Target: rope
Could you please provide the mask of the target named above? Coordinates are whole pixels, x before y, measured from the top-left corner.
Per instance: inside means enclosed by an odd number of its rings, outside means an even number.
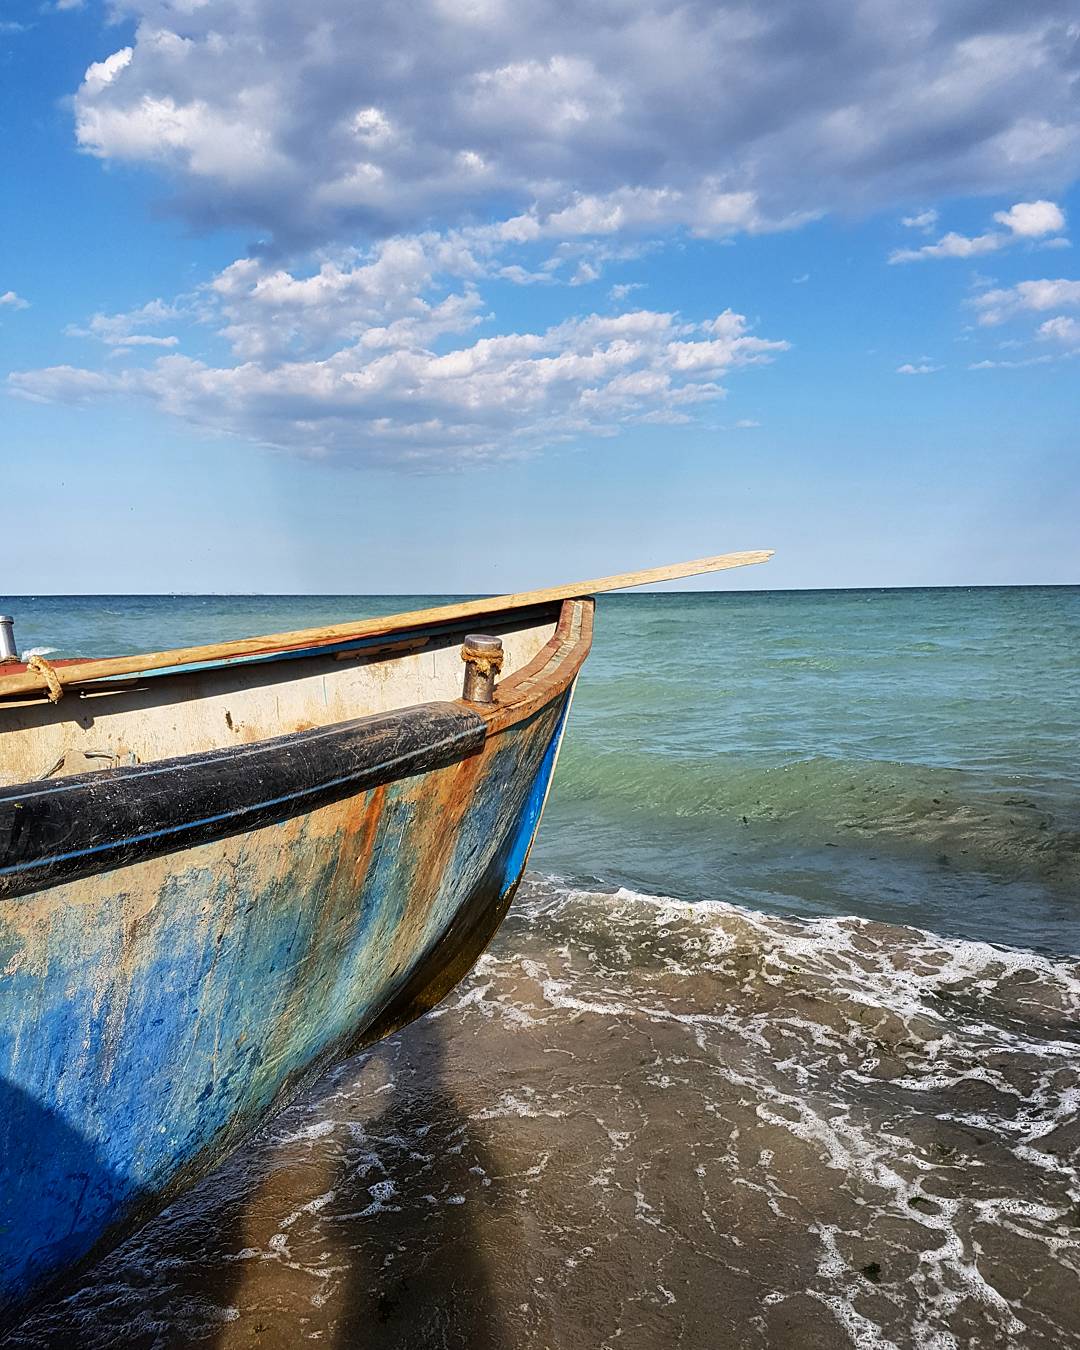
[[[41,676],[46,686],[49,701],[54,704],[59,702],[64,696],[64,690],[54,669],[44,658],[38,655],[30,655],[26,663],[28,671],[33,671]]]
[[[503,667],[503,652],[497,649],[487,650],[479,650],[464,644],[461,650],[461,657],[463,661],[474,665],[478,674],[483,677],[491,677],[500,673]]]

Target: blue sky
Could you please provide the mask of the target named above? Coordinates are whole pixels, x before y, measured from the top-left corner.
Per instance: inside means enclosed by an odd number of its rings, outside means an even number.
[[[648,0],[511,7],[500,0],[420,0],[413,6],[333,0],[143,0],[6,3],[0,8],[7,198],[0,224],[0,361],[6,386],[0,456],[10,542],[3,591],[421,591],[505,589],[742,548],[775,547],[770,566],[722,578],[749,587],[1080,581],[1080,278],[1071,233],[1080,221],[1080,26],[1069,4],[846,3],[745,5]]]

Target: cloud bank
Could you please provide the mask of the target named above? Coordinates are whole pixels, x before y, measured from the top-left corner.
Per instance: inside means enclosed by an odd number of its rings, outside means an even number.
[[[390,239],[352,262],[326,262],[313,274],[294,273],[263,260],[241,259],[176,306],[153,303],[129,314],[98,315],[78,334],[120,348],[174,345],[176,338],[145,331],[182,322],[209,326],[231,346],[234,362],[216,365],[177,353],[159,356],[146,367],[98,371],[69,365],[16,373],[8,380],[14,392],[32,400],[77,403],[110,396],[135,396],[208,431],[230,433],[286,450],[424,467],[511,458],[576,437],[610,435],[633,423],[687,423],[695,409],[725,396],[721,379],[737,369],[769,362],[789,344],[755,335],[745,317],[727,310],[704,322],[687,322],[674,314],[641,309],[613,315],[586,314],[543,329],[469,339],[484,313],[478,291],[459,274],[480,266],[461,241],[435,236]]]
[[[201,226],[242,223],[284,247],[339,240],[351,231],[384,234],[519,213],[552,236],[681,227],[708,236],[771,228],[810,213],[956,195],[1059,186],[1080,169],[1080,111],[1075,98],[1080,28],[1069,0],[948,4],[917,0],[899,7],[884,0],[775,0],[768,7],[730,0],[540,1],[524,7],[501,0],[372,0],[359,12],[353,0],[184,0],[116,0],[114,9],[137,22],[135,41],[90,67],[74,101],[79,144],[104,159],[159,165],[175,182],[175,208]]]
[[[588,286],[611,261],[685,234],[714,239],[792,228],[823,213],[897,207],[924,246],[896,251],[891,262],[966,256],[1061,238],[1065,217],[1048,195],[1080,173],[1080,27],[1070,0],[1030,0],[1027,4],[868,0],[774,0],[766,7],[739,0],[539,0],[525,7],[498,0],[307,0],[113,0],[114,15],[135,22],[133,38],[89,67],[73,101],[78,145],[101,160],[155,167],[170,184],[172,209],[198,230],[240,226],[252,232],[252,250],[189,295],[70,325],[68,335],[98,345],[102,369],[72,363],[10,376],[12,390],[30,399],[76,402],[116,396],[139,398],[198,427],[301,453],[424,466],[495,460],[641,423],[684,423],[725,393],[725,381],[742,368],[771,361],[788,346],[727,309],[707,320],[631,306],[629,282],[609,289],[607,315],[564,304],[562,321],[519,326],[489,313],[500,287]],[[938,233],[933,198],[991,192],[1018,199],[977,237]],[[1046,313],[1041,341],[1071,342],[1068,314]],[[1027,303],[1002,293],[979,313],[988,325]],[[934,373],[927,359],[898,367],[904,376]]]

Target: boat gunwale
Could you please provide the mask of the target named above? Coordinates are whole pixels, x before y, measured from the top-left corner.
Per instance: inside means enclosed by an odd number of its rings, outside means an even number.
[[[174,680],[194,681],[203,674],[280,665],[295,661],[329,659],[343,661],[353,658],[372,662],[418,651],[437,640],[477,630],[469,618],[449,617],[443,621],[393,629],[385,633],[361,635],[278,648],[269,648],[260,652],[205,661],[184,661],[126,673],[91,675],[75,679],[61,679],[63,693],[82,698],[115,695],[146,687],[149,681]],[[0,716],[7,710],[38,705],[48,701],[48,692],[38,680],[33,687],[4,692],[10,670],[17,676],[30,669],[21,663],[0,663]],[[514,628],[549,622],[561,612],[558,603],[549,602],[503,610],[488,616],[496,626],[513,623]],[[75,666],[86,668],[99,664],[112,664],[113,658],[78,658],[61,658],[48,665],[61,678]]]

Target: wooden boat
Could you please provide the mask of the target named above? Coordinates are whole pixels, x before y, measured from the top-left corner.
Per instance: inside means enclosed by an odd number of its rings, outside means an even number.
[[[470,968],[498,927],[519,882],[548,792],[576,678],[591,643],[594,592],[765,560],[762,553],[733,555],[571,586],[324,628],[139,657],[0,666],[0,1319],[10,1325],[35,1296],[124,1236],[207,1170],[334,1059],[389,1033],[435,1005]]]

